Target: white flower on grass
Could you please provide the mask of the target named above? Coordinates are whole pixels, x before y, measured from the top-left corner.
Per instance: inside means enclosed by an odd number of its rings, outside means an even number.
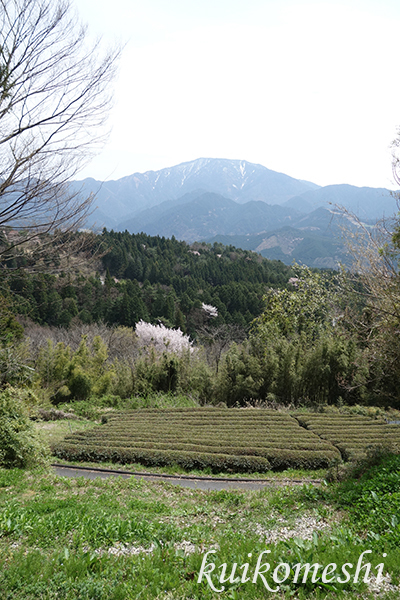
[[[218,315],[218,311],[216,307],[202,303],[202,309],[207,313],[209,317],[217,317]]]
[[[180,353],[186,350],[193,351],[192,343],[190,340],[189,336],[185,335],[180,329],[169,329],[162,324],[154,325],[145,322],[142,320],[136,324],[135,330],[141,346],[152,346],[160,352],[167,351],[175,353]]]

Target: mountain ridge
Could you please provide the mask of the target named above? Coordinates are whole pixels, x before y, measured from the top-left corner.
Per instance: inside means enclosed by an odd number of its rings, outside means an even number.
[[[288,175],[270,170],[263,166],[243,160],[203,158],[155,171],[148,171],[144,173],[135,173],[117,180],[106,181],[102,183],[92,179],[73,182],[73,188],[85,194],[91,193],[95,195],[95,206],[107,220],[103,225],[115,227],[128,215],[132,217],[137,213],[162,203],[167,200],[174,200],[186,194],[200,189],[219,194],[240,204],[244,204],[250,200],[256,200],[271,204],[282,204],[291,197],[317,189],[317,184],[293,178]],[[89,223],[93,224],[96,220],[96,209]]]
[[[350,213],[357,213],[360,219],[370,224],[386,215],[394,214],[397,209],[395,196],[385,188],[361,188],[347,184],[337,184],[324,187],[271,170],[261,165],[243,160],[201,158],[156,171],[133,174],[117,180],[102,183],[92,179],[72,183],[76,189],[81,188],[83,194],[94,193],[96,208],[86,225],[136,233],[143,231],[150,235],[173,237],[190,242],[216,239],[220,236],[232,236],[234,246],[238,237],[264,234],[268,247],[261,250],[265,256],[275,255],[290,263],[295,252],[307,257],[307,264],[329,263],[332,267],[343,254],[343,242],[333,244],[333,238],[339,234],[338,217],[332,207],[339,205]],[[271,230],[276,232],[274,240],[268,236]],[[260,246],[254,241],[251,249],[255,250]],[[300,242],[298,231],[302,231],[303,238]],[[279,233],[280,228],[288,228],[283,232]]]

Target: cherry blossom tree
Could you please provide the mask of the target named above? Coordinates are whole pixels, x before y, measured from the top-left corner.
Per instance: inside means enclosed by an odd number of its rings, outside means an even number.
[[[162,352],[166,351],[178,354],[188,350],[193,351],[193,342],[191,342],[189,336],[185,335],[180,329],[169,329],[162,324],[154,325],[145,322],[142,320],[136,324],[136,333],[139,339],[139,342],[142,347],[154,347],[157,351]]]

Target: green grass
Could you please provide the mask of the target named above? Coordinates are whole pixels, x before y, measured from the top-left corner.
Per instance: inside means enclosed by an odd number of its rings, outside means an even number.
[[[46,440],[48,444],[52,445],[64,439],[69,434],[81,432],[94,427],[97,423],[95,421],[85,420],[69,420],[61,419],[63,420],[49,421],[38,421],[34,422],[35,429],[41,433],[42,438]]]
[[[213,592],[207,582],[196,583],[204,553],[210,549],[217,550],[213,559],[217,565],[249,562],[253,570],[255,558],[267,549],[272,552],[266,557],[271,565],[316,562],[322,565],[356,563],[362,551],[371,550],[368,560],[375,566],[383,561],[395,584],[400,577],[400,457],[377,455],[352,478],[340,484],[273,487],[254,492],[235,491],[203,492],[163,483],[146,482],[140,478],[96,480],[58,478],[48,471],[0,470],[0,597],[12,600],[54,599],[79,600],[134,599],[231,599],[292,598],[312,600],[319,598],[355,600],[373,598],[363,583],[340,584],[336,581],[329,587],[308,582],[290,586],[277,593],[268,593],[260,581],[238,585],[227,582],[222,593]],[[316,518],[315,536],[310,540],[296,538],[286,539],[280,528],[294,528],[305,519]],[[60,421],[49,424],[37,424],[46,436],[59,439],[71,434],[69,423]],[[259,473],[255,477],[324,477],[326,471],[292,470],[280,473]],[[77,433],[95,431],[96,425],[89,421],[71,422]],[[151,468],[155,472],[184,473],[183,469],[172,466]],[[398,600],[399,594],[398,590],[379,595],[379,599]],[[111,553],[131,548],[138,549],[138,554],[116,556]],[[137,464],[122,466],[137,471],[150,469]],[[277,530],[276,542],[268,542],[268,534]],[[186,544],[192,544],[195,552],[185,555]],[[208,475],[209,471],[191,470],[193,474]],[[221,584],[214,578],[217,587]]]
[[[283,598],[281,594],[268,594],[261,583],[236,585],[227,582],[224,593],[213,592],[205,580],[198,585],[197,578],[205,551],[216,549],[215,564],[238,562],[240,566],[248,561],[253,569],[256,556],[266,549],[272,550],[267,560],[272,564],[317,561],[321,564],[355,562],[363,550],[372,549],[371,562],[375,565],[382,561],[382,550],[389,552],[384,564],[395,577],[400,572],[400,552],[398,546],[387,538],[368,538],[369,526],[352,507],[358,483],[315,487],[310,486],[271,488],[253,492],[233,491],[198,491],[162,483],[149,483],[137,478],[100,480],[70,479],[58,477],[47,471],[0,470],[0,596],[6,600],[57,599],[75,600],[144,599],[239,599]],[[366,593],[364,584],[336,585],[336,591],[309,583],[285,590],[284,598],[310,599],[319,597],[355,599]],[[278,535],[275,543],[266,542],[269,532],[285,526],[290,528],[311,517],[317,519],[316,534],[312,540],[288,539]],[[366,477],[359,498],[374,490],[378,498],[399,489],[398,477],[393,479],[389,491],[377,469]],[[134,547],[140,550],[137,555],[115,556],[108,551]],[[398,463],[391,462],[382,468],[398,473]],[[194,545],[194,552],[186,555],[183,549],[189,543]],[[323,529],[323,524],[330,524],[331,528]],[[249,562],[248,553],[254,556]]]

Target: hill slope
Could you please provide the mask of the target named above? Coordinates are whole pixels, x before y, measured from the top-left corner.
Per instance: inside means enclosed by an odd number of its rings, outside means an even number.
[[[345,184],[332,185],[317,189],[308,191],[298,196],[294,196],[284,203],[284,206],[288,208],[294,208],[299,211],[307,213],[318,207],[323,206],[335,205],[342,206],[362,219],[374,220],[389,216],[396,212],[396,200],[388,189],[381,188],[358,187]]]
[[[295,210],[258,201],[251,201],[245,204],[239,204],[229,199],[215,193],[198,191],[190,193],[176,200],[167,201],[157,206],[141,212],[134,217],[122,222],[117,226],[118,230],[127,230],[131,233],[139,233],[143,231],[150,235],[158,235],[168,237],[174,236],[189,242],[198,241],[217,234],[232,235],[251,234],[269,230],[292,223],[294,219],[299,220],[302,215]]]

